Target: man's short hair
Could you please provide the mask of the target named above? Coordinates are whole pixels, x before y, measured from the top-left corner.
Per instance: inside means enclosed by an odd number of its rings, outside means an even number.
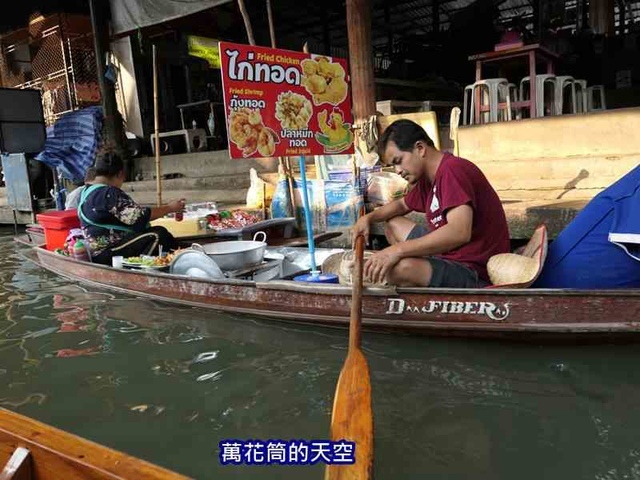
[[[405,151],[410,152],[414,149],[416,142],[421,141],[427,145],[433,147],[435,146],[433,141],[422,127],[418,124],[410,120],[404,119],[399,119],[390,124],[384,131],[379,141],[379,152],[383,156],[389,141],[393,141],[401,151]]]

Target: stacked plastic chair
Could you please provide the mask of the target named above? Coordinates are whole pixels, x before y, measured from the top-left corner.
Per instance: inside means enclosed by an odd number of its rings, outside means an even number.
[[[592,111],[606,110],[606,105],[604,87],[603,85],[594,85],[589,87],[588,87],[586,91],[587,95],[587,111],[591,112]]]
[[[508,94],[507,101],[511,104],[519,101],[519,96],[517,84],[512,83],[507,84]],[[511,116],[510,120],[511,119],[515,118],[520,119],[522,118],[521,113],[521,108],[513,108],[509,104],[509,111]]]
[[[463,124],[466,125],[497,122],[500,118],[500,113],[502,113],[502,120],[511,120],[511,104],[509,83],[506,78],[494,78],[490,79],[483,79],[465,87],[464,93],[463,112]],[[476,98],[480,99],[480,106],[488,104],[489,112],[480,112],[480,118],[476,118]],[[481,122],[483,113],[488,113],[488,122]],[[504,99],[507,105],[506,108],[500,108],[500,99]]]
[[[576,79],[574,83],[576,94],[576,103],[577,101],[576,109],[577,113],[587,113],[587,81],[583,79]]]
[[[535,117],[544,117],[547,112],[552,115],[555,113],[556,79],[555,75],[551,74],[541,74],[536,76],[535,80],[536,84],[536,94]],[[520,84],[520,92],[519,96],[521,101],[531,97],[524,96],[526,91],[525,87],[529,86],[528,90],[530,93],[530,77],[526,76],[521,79]],[[548,111],[545,107],[545,105],[550,105]]]
[[[575,79],[571,76],[557,76],[555,79],[555,114],[558,115],[565,113],[565,104],[564,100],[565,94],[565,90],[569,89],[571,104],[567,113],[576,114],[578,110]]]
[[[519,87],[505,78],[495,78],[480,80],[465,87],[464,91],[462,125],[469,125],[502,121],[509,121],[515,118],[521,119],[523,110],[529,110],[520,108],[512,108],[513,103],[525,101],[530,97],[530,78],[527,76],[521,79]],[[536,75],[536,94],[535,117],[592,112],[606,109],[605,93],[603,85],[595,85],[587,87],[587,80],[579,79],[567,75],[559,76],[551,74]],[[479,107],[485,108],[489,108],[478,115]]]

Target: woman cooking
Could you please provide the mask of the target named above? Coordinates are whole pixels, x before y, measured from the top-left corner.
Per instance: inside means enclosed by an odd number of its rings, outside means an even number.
[[[186,200],[181,199],[159,207],[152,208],[138,206],[121,188],[125,178],[124,165],[122,159],[116,153],[106,153],[97,159],[95,166],[96,175],[93,185],[87,187],[82,193],[78,208],[78,214],[84,234],[88,241],[92,262],[110,265],[114,256],[132,257],[157,254],[161,245],[164,252],[179,248],[176,240],[163,226],[149,227],[149,221],[162,217],[169,213],[183,212]]]

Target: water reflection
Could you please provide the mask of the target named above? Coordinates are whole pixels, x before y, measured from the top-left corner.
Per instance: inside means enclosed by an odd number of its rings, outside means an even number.
[[[217,458],[217,443],[224,438],[326,438],[337,377],[346,353],[347,331],[296,326],[188,308],[175,308],[155,302],[83,288],[23,262],[8,239],[0,239],[0,375],[0,405],[198,478],[322,478],[322,467],[220,467]],[[363,346],[371,369],[375,423],[375,478],[537,479],[541,478],[604,479],[640,478],[640,458],[636,438],[640,384],[637,346],[546,347],[365,334]]]

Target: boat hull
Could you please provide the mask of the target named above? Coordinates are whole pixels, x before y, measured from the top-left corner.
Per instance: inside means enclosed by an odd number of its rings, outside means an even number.
[[[363,296],[363,325],[365,329],[433,335],[524,338],[532,339],[588,336],[592,338],[640,336],[640,290],[598,290],[486,289],[443,289],[405,288],[401,289],[365,289]],[[288,281],[255,282],[238,280],[213,281],[166,274],[113,268],[79,261],[53,253],[41,248],[33,248],[32,254],[39,265],[56,274],[104,289],[171,303],[212,309],[219,311],[279,319],[300,323],[348,327],[352,289],[338,285],[310,284]]]

